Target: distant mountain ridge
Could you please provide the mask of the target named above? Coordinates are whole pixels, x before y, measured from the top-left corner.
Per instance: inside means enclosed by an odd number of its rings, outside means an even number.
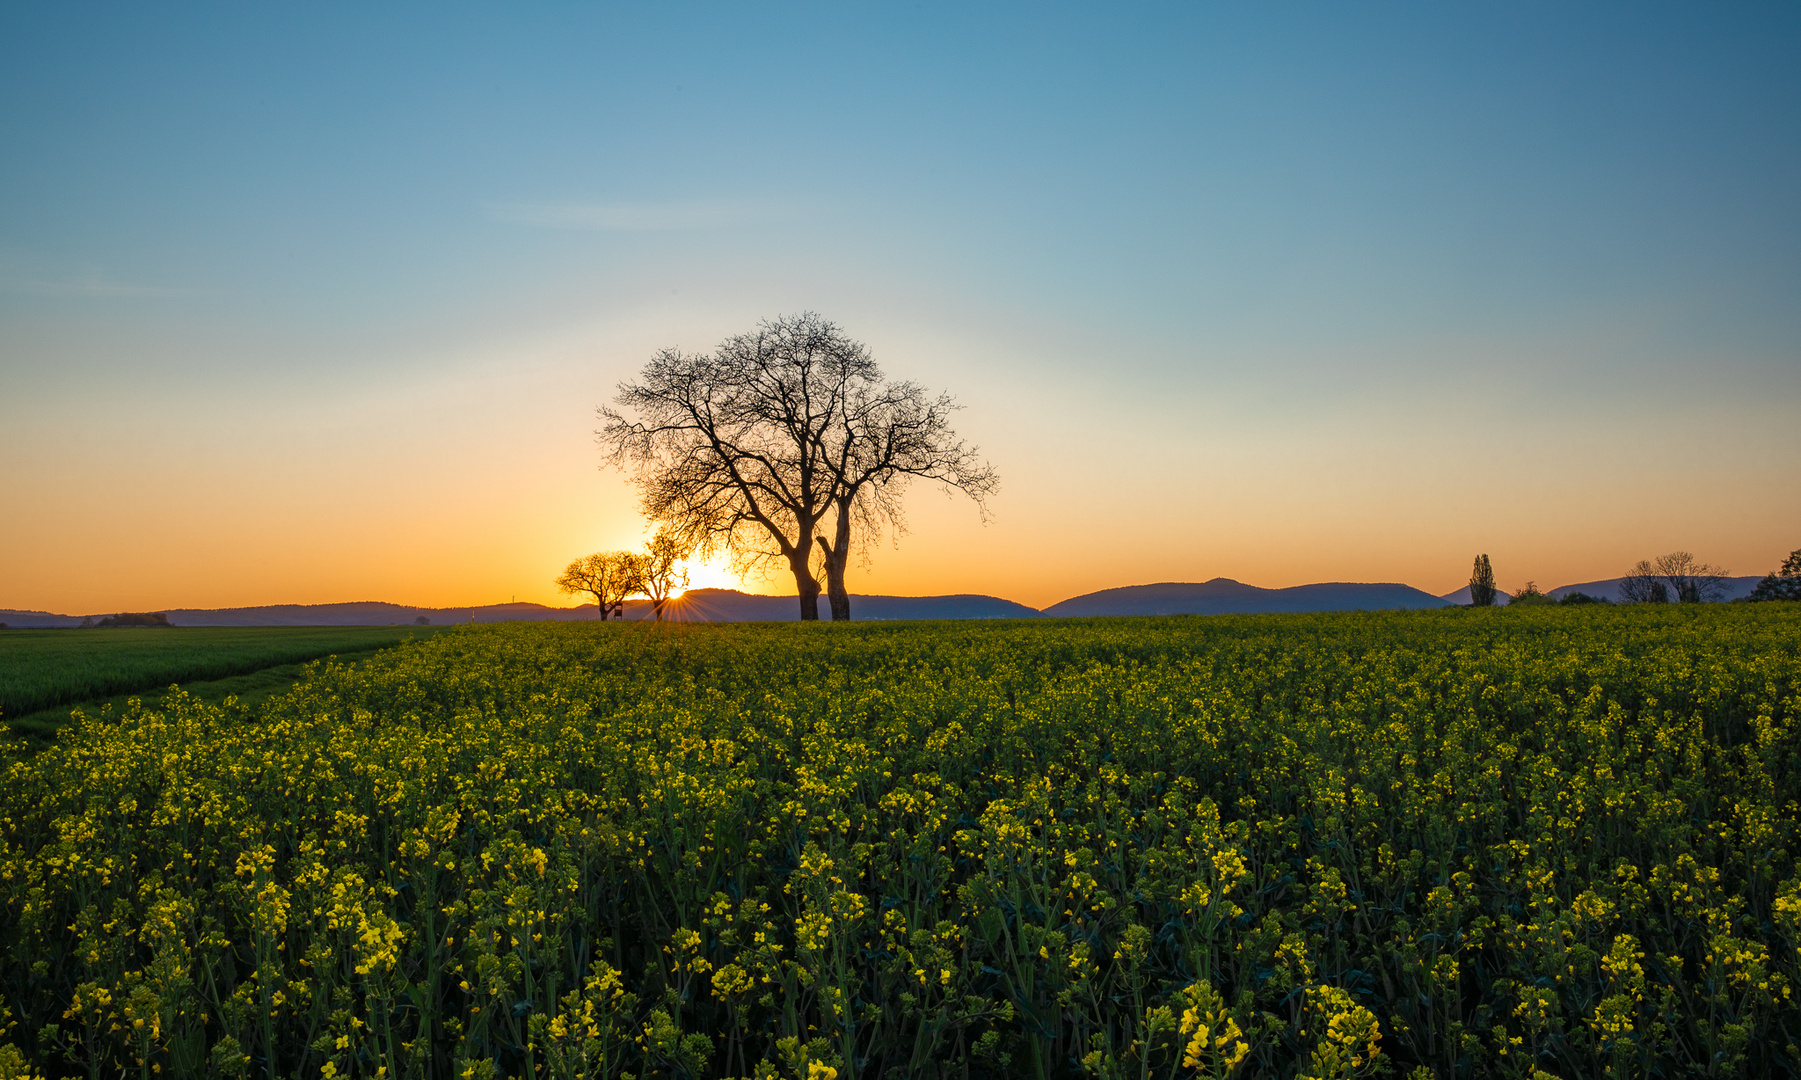
[[[1290,613],[1365,610],[1420,609],[1446,606],[1447,601],[1417,588],[1397,583],[1318,583],[1270,590],[1222,577],[1202,583],[1171,582],[1106,589],[1065,600],[1043,610],[1046,617],[1126,615]]]
[[[1439,597],[1402,583],[1317,583],[1270,590],[1221,577],[1200,583],[1170,582],[1105,589],[1068,599],[1040,610],[983,593],[917,597],[852,594],[852,617],[858,621],[1260,613],[1422,609],[1469,603],[1467,587]],[[528,602],[430,609],[375,601],[317,605],[281,605],[212,609],[169,609],[163,612],[173,626],[341,626],[413,624],[422,616],[434,625],[515,621],[594,621],[599,615],[594,604],[562,608]],[[736,589],[692,589],[666,610],[666,616],[679,621],[799,621],[795,596],[751,594]],[[0,622],[19,629],[76,627],[103,615],[75,616],[39,611],[0,609]],[[1618,602],[1618,578],[1560,586],[1547,591],[1555,599],[1576,591]],[[1749,595],[1761,576],[1727,578],[1727,600]],[[654,615],[649,601],[633,600],[624,605],[627,620],[647,620]],[[1500,592],[1496,602],[1505,604],[1509,594]]]
[[[446,608],[417,607],[380,602],[353,602],[315,605],[276,605],[213,609],[163,609],[171,625],[192,627],[271,626],[344,626],[412,624],[422,615],[435,624],[521,620],[535,621],[592,619],[598,616],[591,605],[587,610],[554,608],[532,603]],[[98,620],[101,616],[72,616],[45,612],[0,610],[0,620],[18,628],[55,628],[79,626],[86,619]]]
[[[516,621],[594,621],[600,617],[594,604],[560,608],[533,603],[519,603],[441,608],[405,606],[378,601],[311,605],[277,605],[213,609],[165,609],[170,625],[190,627],[411,625],[422,616],[435,625]],[[851,595],[853,618],[864,621],[935,619],[1037,618],[1037,609],[991,596],[968,594],[926,597]],[[681,621],[799,621],[797,597],[751,594],[729,589],[692,589],[665,611],[667,617]],[[15,628],[71,628],[102,617],[66,615],[48,612],[0,609],[0,622]],[[627,601],[624,611],[627,620],[646,620],[655,615],[648,600]]]
[[[942,619],[1037,618],[1040,614],[1035,608],[982,593],[919,597],[851,594],[851,615],[855,621]],[[665,615],[686,621],[799,621],[799,607],[797,597],[750,594],[728,589],[693,589],[684,594],[682,602]],[[627,619],[649,618],[653,614],[648,603],[641,601],[626,605]],[[820,597],[821,618],[830,618],[825,596]]]

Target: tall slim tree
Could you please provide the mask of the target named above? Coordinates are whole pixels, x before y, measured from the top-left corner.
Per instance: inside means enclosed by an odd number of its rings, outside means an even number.
[[[863,525],[866,538],[883,519],[898,525],[898,494],[906,478],[930,478],[983,495],[993,489],[993,477],[948,430],[949,399],[929,399],[913,384],[888,385],[866,349],[819,315],[809,313],[765,321],[755,331],[727,339],[711,355],[660,351],[634,382],[620,384],[614,407],[602,407],[599,440],[613,464],[633,472],[643,511],[681,544],[703,555],[724,550],[738,570],[774,563],[794,577],[803,621],[818,618],[819,575],[813,569],[816,553],[833,588],[833,617],[850,617],[842,570]]]
[[[1494,605],[1497,593],[1494,574],[1488,554],[1479,554],[1475,559],[1469,586],[1472,606],[1485,607]]]

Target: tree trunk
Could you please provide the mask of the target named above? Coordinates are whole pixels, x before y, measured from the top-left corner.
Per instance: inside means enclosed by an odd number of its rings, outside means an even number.
[[[818,598],[820,591],[820,584],[810,571],[808,564],[808,547],[799,547],[789,557],[790,566],[795,578],[800,606],[800,617],[802,621],[819,621]]]
[[[845,580],[850,543],[850,508],[848,502],[841,502],[838,507],[834,543],[828,547],[823,536],[817,537],[824,556],[831,617],[833,621],[849,621],[851,617],[850,602]]]
[[[851,618],[849,597],[845,587],[843,566],[828,558],[828,599],[832,621],[847,621]]]

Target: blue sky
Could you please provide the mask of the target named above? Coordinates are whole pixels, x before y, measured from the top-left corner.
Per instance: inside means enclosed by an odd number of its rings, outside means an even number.
[[[574,553],[638,542],[629,488],[596,468],[591,410],[662,345],[703,348],[772,314],[818,309],[870,344],[891,372],[951,390],[1004,477],[994,525],[922,492],[912,534],[853,586],[887,592],[985,591],[1045,604],[1091,587],[1225,575],[1272,586],[1324,579],[1403,580],[1442,592],[1459,584],[1476,549],[1493,553],[1504,586],[1613,576],[1634,560],[1682,546],[1739,572],[1764,572],[1801,541],[1801,412],[1801,13],[1779,5],[1177,5],[1104,8],[982,5],[454,6],[7,6],[0,15],[0,494],[27,525],[1,540],[0,606],[105,607],[88,579],[96,559],[124,565],[142,606],[372,598],[443,603],[548,596],[548,577]],[[66,525],[110,513],[158,520],[158,537],[130,539]]]

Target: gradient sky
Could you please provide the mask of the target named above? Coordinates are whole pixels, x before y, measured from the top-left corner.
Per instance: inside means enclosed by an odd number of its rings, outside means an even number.
[[[550,580],[575,555],[640,543],[646,533],[625,479],[599,469],[593,410],[664,345],[701,351],[773,314],[817,310],[869,345],[888,371],[958,395],[960,431],[983,447],[1004,480],[986,526],[965,501],[917,490],[910,534],[852,576],[853,592],[995,594],[1039,606],[1104,586],[1225,576],[1272,587],[1326,580],[1399,581],[1446,593],[1488,552],[1504,589],[1615,577],[1636,560],[1681,548],[1740,573],[1768,573],[1801,539],[1801,8],[1774,4],[871,5],[69,5],[0,6],[0,606],[73,612],[376,599],[425,605],[562,600]]]

